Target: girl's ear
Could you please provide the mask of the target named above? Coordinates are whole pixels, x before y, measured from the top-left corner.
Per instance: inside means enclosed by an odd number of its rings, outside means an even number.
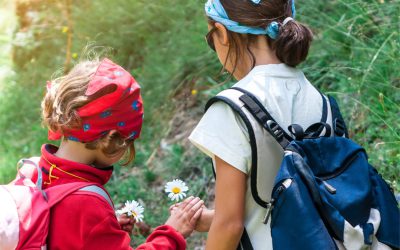
[[[224,25],[221,24],[217,22],[215,24],[217,36],[216,37],[221,45],[225,46],[229,46],[228,32]]]

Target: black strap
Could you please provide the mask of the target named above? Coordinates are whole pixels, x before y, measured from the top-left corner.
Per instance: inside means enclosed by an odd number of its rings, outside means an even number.
[[[240,116],[244,123],[247,129],[249,135],[250,143],[252,154],[252,166],[250,176],[251,189],[252,195],[257,204],[265,208],[268,206],[268,202],[262,200],[258,193],[257,186],[257,171],[258,173],[257,164],[258,158],[257,151],[257,147],[255,135],[253,128],[249,119],[241,108],[228,98],[223,96],[215,96],[208,101],[206,105],[206,112],[210,106],[215,103],[221,101],[228,105]]]
[[[321,137],[330,137],[331,135],[331,127],[329,124],[321,122],[320,122],[313,124],[304,131],[302,127],[298,124],[294,124],[290,125],[288,129],[290,133],[294,136],[296,140],[311,139],[313,139]]]
[[[324,95],[317,89],[317,90],[320,94],[322,98],[322,102],[323,106],[322,110],[321,123],[327,123],[328,113],[328,108],[327,101]]]
[[[234,102],[229,99],[225,97],[219,96],[215,96],[208,101],[206,105],[205,110],[206,112],[210,106],[216,102],[221,101],[225,103],[229,106],[236,112],[238,113],[244,122],[247,128],[249,135],[252,152],[252,169],[251,176],[252,174],[251,181],[251,189],[253,197],[258,204],[263,207],[267,207],[267,203],[262,200],[259,196],[257,190],[257,179],[255,178],[257,174],[257,147],[255,139],[254,131],[249,120],[242,110]],[[237,250],[254,250],[249,237],[246,228],[244,228]],[[212,168],[215,179],[216,179],[216,174],[212,161]],[[255,177],[252,177],[254,173]],[[255,180],[255,183],[252,181]]]
[[[244,89],[237,87],[231,87],[231,89],[234,89],[243,93],[247,95],[253,99],[253,101],[255,101],[263,111],[269,118],[270,119],[275,121],[276,122],[266,109],[261,103],[258,99],[257,97],[256,97],[250,92]],[[317,89],[316,89],[321,96],[323,105],[322,110],[321,122],[323,123],[327,123],[328,113],[328,108],[327,101],[324,95]],[[292,139],[292,137],[286,133],[285,132],[285,136],[287,140],[291,141]]]
[[[250,92],[244,89],[237,87],[233,87],[230,89],[233,89],[243,93],[250,97],[257,105],[268,118],[268,119],[273,121],[277,124],[278,124],[263,105],[261,103],[258,99],[257,97],[256,97]],[[293,138],[282,129],[283,133],[285,138],[289,141],[293,140]]]
[[[288,146],[290,142],[285,136],[285,132],[268,113],[264,112],[261,107],[263,107],[256,103],[251,97],[246,94],[244,94],[239,98],[245,105],[245,106],[250,113],[254,116],[261,126],[267,130],[275,139],[281,146],[284,149]]]
[[[343,135],[347,138],[349,138],[348,130],[341,113],[339,107],[338,103],[336,102],[335,98],[329,95],[330,96],[328,96],[331,108],[332,114],[332,123],[334,131],[337,136],[343,136]]]
[[[237,250],[252,250],[254,249],[252,245],[248,234],[246,228],[244,228],[243,232],[239,245],[238,244]]]

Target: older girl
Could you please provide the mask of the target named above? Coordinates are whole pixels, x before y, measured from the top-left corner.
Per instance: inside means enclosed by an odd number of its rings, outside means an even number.
[[[234,85],[250,92],[261,102],[283,129],[294,123],[306,128],[312,124],[320,121],[322,115],[323,97],[311,84],[297,66],[306,59],[312,39],[312,33],[306,26],[295,20],[295,9],[294,0],[209,0],[205,6],[209,31],[206,38],[209,45],[216,53],[222,65],[238,82]],[[210,107],[190,136],[192,143],[213,159],[216,172],[215,210],[204,210],[197,229],[208,232],[207,249],[236,249],[243,238],[241,247],[245,249],[272,249],[270,226],[262,223],[267,210],[255,201],[251,193],[250,176],[252,169],[252,156],[248,132],[240,117],[226,104],[218,102]],[[273,186],[273,181],[283,156],[283,152],[278,143],[271,137],[265,151],[269,157],[264,164],[264,170],[258,178],[265,186],[265,196],[269,195]]]

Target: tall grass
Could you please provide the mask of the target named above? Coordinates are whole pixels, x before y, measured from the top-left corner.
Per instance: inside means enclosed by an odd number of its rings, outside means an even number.
[[[304,66],[306,73],[316,85],[336,96],[341,104],[343,113],[347,119],[352,137],[366,148],[372,163],[396,189],[400,190],[398,179],[400,175],[400,126],[399,122],[400,108],[400,74],[398,70],[400,66],[400,18],[398,14],[400,10],[400,1],[352,1],[339,0],[331,1],[328,5],[322,1],[305,1],[303,10],[304,16],[303,20],[314,29],[316,36],[311,55]]]

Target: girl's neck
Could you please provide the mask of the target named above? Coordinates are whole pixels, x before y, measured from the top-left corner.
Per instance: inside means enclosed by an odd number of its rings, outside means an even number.
[[[95,158],[94,151],[86,148],[84,144],[82,143],[71,141],[62,140],[59,148],[55,154],[57,157],[71,161],[80,163],[88,165],[90,165],[94,162]]]
[[[263,65],[274,64],[278,64],[282,63],[277,57],[275,51],[270,48],[265,37],[258,36],[256,40],[251,44],[249,48],[254,56],[255,62],[254,66]],[[253,61],[251,55],[248,53],[244,53],[244,60],[240,61],[239,62],[235,71],[234,76],[237,80],[240,80],[246,76],[253,68]]]

